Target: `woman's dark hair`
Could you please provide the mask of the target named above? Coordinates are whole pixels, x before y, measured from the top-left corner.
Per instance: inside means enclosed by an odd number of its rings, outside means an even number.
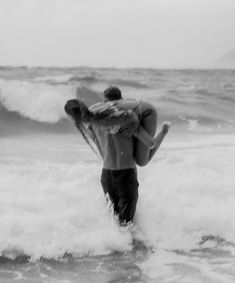
[[[72,99],[67,101],[64,107],[66,113],[73,118],[74,121],[77,128],[87,143],[95,153],[97,153],[96,152],[89,140],[89,136],[96,144],[96,140],[94,138],[93,133],[92,135],[88,133],[88,128],[87,130],[86,124],[92,116],[92,115],[89,111],[87,106],[81,101],[76,99]],[[98,147],[99,151],[101,150]]]
[[[67,101],[64,107],[66,113],[71,116],[75,119],[78,120],[76,119],[88,118],[89,115],[88,114],[89,112],[87,106],[81,101],[76,99],[72,99]]]

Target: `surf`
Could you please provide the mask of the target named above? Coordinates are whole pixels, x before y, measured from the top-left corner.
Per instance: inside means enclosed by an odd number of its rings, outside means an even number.
[[[84,279],[88,282],[95,278],[100,282],[119,279],[128,281],[128,273],[137,280],[179,281],[184,277],[187,282],[194,281],[200,282],[218,279],[219,282],[233,282],[235,277],[233,272],[234,260],[235,229],[234,222],[234,151],[235,147],[234,124],[234,87],[233,80],[234,72],[204,71],[130,70],[130,76],[126,78],[127,70],[122,70],[52,69],[9,68],[0,70],[0,95],[1,99],[0,118],[0,174],[0,224],[1,230],[0,253],[5,260],[2,277],[12,278],[44,278],[56,280],[67,277],[72,282]],[[140,83],[147,84],[147,88],[126,85],[122,88],[124,96],[149,101],[157,107],[159,115],[159,126],[164,118],[172,121],[172,129],[150,166],[137,169],[140,186],[139,197],[135,221],[144,244],[154,248],[150,250],[134,246],[132,234],[128,231],[122,232],[113,218],[102,191],[100,183],[101,161],[84,142],[65,115],[63,108],[66,100],[77,97],[78,91],[100,95],[108,81],[114,81],[118,79],[138,81],[141,76]],[[86,75],[100,78],[94,81],[82,80]],[[64,254],[72,254],[72,258],[65,258]],[[72,81],[71,75],[76,77],[76,81]],[[22,264],[16,265],[17,259]]]

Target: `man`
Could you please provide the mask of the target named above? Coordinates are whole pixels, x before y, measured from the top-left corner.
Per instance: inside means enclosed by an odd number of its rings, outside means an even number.
[[[135,100],[122,99],[121,90],[116,87],[109,87],[104,92],[105,101],[94,105],[88,109],[82,103],[75,100],[68,101],[65,107],[66,112],[74,118],[77,127],[81,132],[81,126],[83,122],[89,124],[89,128],[90,134],[95,142],[103,158],[103,167],[101,177],[101,183],[105,194],[111,201],[113,205],[114,213],[118,216],[120,224],[124,225],[133,221],[138,198],[138,185],[136,163],[142,166],[147,164],[152,158],[159,147],[167,132],[169,127],[165,125],[157,136],[153,138],[156,130],[157,114],[155,108],[151,105],[147,103],[141,103]]]
[[[120,224],[126,224],[133,221],[134,215],[135,214],[138,197],[138,185],[136,163],[134,157],[134,136],[125,135],[120,131],[112,133],[106,131],[103,135],[99,135],[104,149],[104,158],[101,181],[105,195],[108,195],[113,205],[114,212],[119,218]],[[117,101],[122,99],[121,92],[118,88],[110,87],[104,91],[105,101]]]

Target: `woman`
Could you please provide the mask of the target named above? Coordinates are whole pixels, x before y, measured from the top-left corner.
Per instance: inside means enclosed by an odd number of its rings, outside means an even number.
[[[106,96],[107,101],[95,104],[88,108],[82,101],[74,99],[67,101],[65,108],[66,113],[73,118],[76,126],[79,130],[88,144],[94,149],[89,141],[89,137],[93,140],[102,156],[102,150],[96,137],[90,126],[93,123],[102,126],[112,134],[119,133],[124,136],[135,136],[135,143],[134,158],[136,163],[140,166],[145,166],[152,158],[155,154],[168,131],[169,127],[169,123],[164,123],[162,129],[156,137],[155,136],[157,125],[157,113],[155,109],[151,104],[144,102],[138,102],[135,100],[110,99],[107,94]]]

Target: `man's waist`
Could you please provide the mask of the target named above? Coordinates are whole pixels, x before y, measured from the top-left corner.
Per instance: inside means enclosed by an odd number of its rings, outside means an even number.
[[[112,170],[120,170],[136,168],[136,166],[135,162],[133,158],[114,158],[107,158],[109,159],[104,158],[103,164],[103,168],[105,169]]]
[[[113,173],[118,172],[123,172],[126,171],[124,172],[131,171],[129,172],[134,171],[136,172],[137,171],[136,167],[134,167],[132,168],[118,169],[111,169],[103,168],[102,171],[105,172],[115,172]]]

